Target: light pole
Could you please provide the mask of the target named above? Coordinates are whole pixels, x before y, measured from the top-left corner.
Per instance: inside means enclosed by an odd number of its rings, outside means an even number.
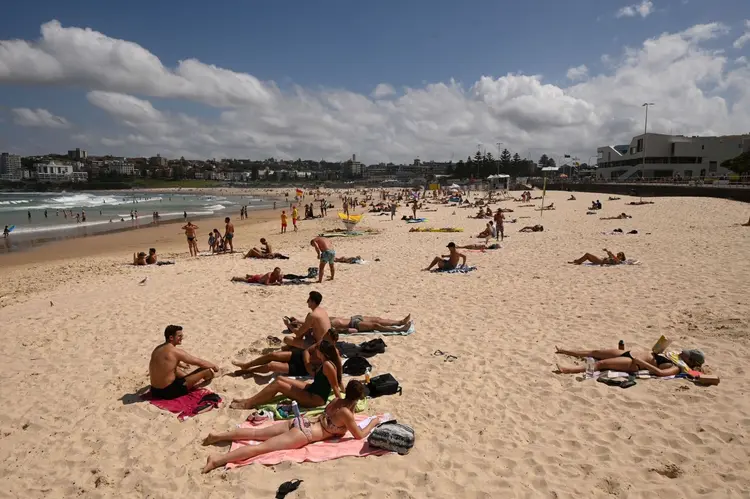
[[[648,111],[649,107],[656,104],[647,102],[641,105],[645,108],[644,136],[643,139],[643,158],[641,175],[642,177],[645,175],[646,149],[647,131],[648,115]]]
[[[500,167],[501,161],[500,163],[501,151],[501,147],[503,144],[503,142],[496,142],[498,154],[497,159],[497,173],[499,176],[500,172]]]

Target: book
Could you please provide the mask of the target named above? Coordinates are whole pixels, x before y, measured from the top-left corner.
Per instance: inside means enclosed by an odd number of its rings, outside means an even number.
[[[672,343],[672,340],[667,339],[663,334],[653,347],[652,352],[656,354],[660,354],[664,352],[668,346]]]

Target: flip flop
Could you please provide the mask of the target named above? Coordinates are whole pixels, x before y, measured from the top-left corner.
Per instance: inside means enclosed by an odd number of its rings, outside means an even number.
[[[283,342],[278,338],[270,335],[266,338],[268,342],[271,345],[277,346],[281,344]]]
[[[433,356],[442,356],[446,354],[444,352],[440,350],[436,350],[433,354]]]
[[[454,355],[449,355],[451,354],[445,356],[444,362],[452,362],[458,359],[458,357]]]
[[[289,494],[294,491],[298,489],[299,485],[304,481],[302,480],[297,479],[288,481],[281,484],[277,490],[276,499],[283,499]]]

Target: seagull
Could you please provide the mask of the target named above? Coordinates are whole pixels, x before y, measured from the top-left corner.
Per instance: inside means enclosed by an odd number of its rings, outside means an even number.
[[[148,276],[147,275],[144,279],[139,282],[140,285],[145,285],[148,280]]]

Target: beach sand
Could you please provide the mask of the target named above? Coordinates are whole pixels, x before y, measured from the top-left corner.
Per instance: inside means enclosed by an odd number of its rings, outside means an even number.
[[[472,243],[486,221],[466,218],[477,210],[443,206],[424,215],[430,227],[463,226],[464,233],[409,233],[410,225],[386,216],[366,215],[361,226],[380,230],[380,235],[333,239],[338,256],[363,256],[367,265],[337,265],[336,280],[320,284],[261,288],[228,281],[231,276],[265,272],[279,264],[285,273],[303,273],[318,262],[308,240],[324,230],[343,226],[332,209],[325,220],[301,221],[299,233],[278,234],[278,213],[237,225],[236,247],[247,250],[264,236],[291,260],[243,260],[240,254],[191,258],[176,225],[85,239],[82,253],[79,240],[54,243],[39,250],[0,258],[1,357],[4,368],[0,420],[0,497],[272,497],[280,483],[296,478],[305,480],[291,497],[460,498],[518,497],[593,498],[731,498],[748,497],[750,470],[749,328],[750,228],[733,226],[747,220],[748,205],[711,198],[652,198],[654,205],[624,206],[631,198],[608,202],[605,195],[577,194],[578,201],[565,201],[569,193],[550,192],[546,198],[558,208],[543,214],[512,201],[501,203],[519,223],[507,225],[502,250],[468,254],[468,263],[479,267],[468,275],[442,275],[420,271],[451,242]],[[210,431],[224,431],[243,421],[249,411],[229,410],[228,400],[257,392],[257,381],[228,377],[216,378],[211,385],[228,403],[224,407],[181,423],[133,395],[148,385],[148,359],[168,323],[185,326],[184,350],[228,368],[232,359],[248,359],[267,346],[266,335],[281,336],[283,315],[304,316],[307,293],[320,290],[330,315],[364,314],[400,318],[411,312],[417,332],[409,337],[386,337],[387,353],[371,358],[375,375],[390,372],[401,382],[404,394],[370,400],[369,414],[388,412],[416,429],[417,443],[409,455],[343,459],[317,464],[257,465],[200,475],[208,453],[225,453],[226,447],[203,448],[200,440]],[[650,348],[662,333],[674,340],[674,346],[702,348],[722,384],[701,388],[683,380],[642,380],[628,390],[553,372],[556,362],[572,365],[581,361],[554,355],[555,346],[615,348],[621,338],[628,348]],[[641,265],[604,268],[566,264],[584,253],[602,254],[605,247],[641,261]],[[127,265],[133,253],[151,246],[178,262],[172,266],[138,268]],[[597,196],[605,205],[600,214],[586,216],[586,209]],[[540,223],[546,228],[543,233],[518,233],[519,227]],[[208,224],[202,221],[198,245],[204,250]],[[459,357],[454,363],[433,354],[436,349]],[[638,235],[602,235],[618,227]],[[633,219],[600,221],[626,211]]]

